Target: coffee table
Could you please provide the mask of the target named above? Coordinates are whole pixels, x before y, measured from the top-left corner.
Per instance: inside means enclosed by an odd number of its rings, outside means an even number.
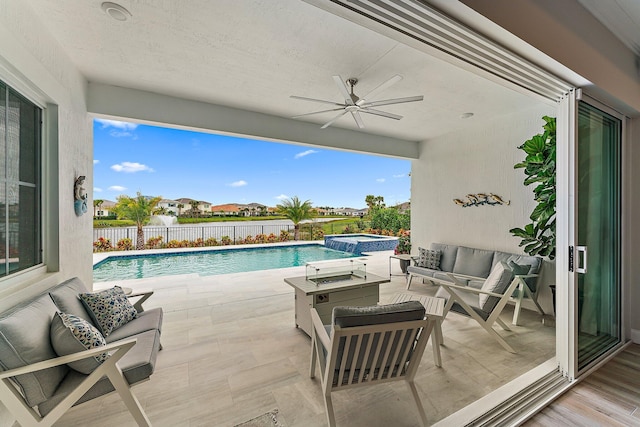
[[[352,276],[339,280],[325,282],[318,285],[304,276],[287,278],[283,280],[295,289],[295,324],[310,336],[312,328],[310,309],[315,308],[324,324],[330,325],[333,307],[338,306],[367,306],[376,305],[379,301],[379,284],[391,282],[388,278],[381,277],[373,274],[367,273],[365,277]]]

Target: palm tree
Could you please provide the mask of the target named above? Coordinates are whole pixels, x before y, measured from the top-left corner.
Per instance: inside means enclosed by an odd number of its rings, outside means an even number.
[[[283,203],[276,206],[278,212],[290,220],[294,223],[294,240],[299,240],[299,223],[304,220],[311,219],[315,216],[315,211],[312,207],[311,201],[307,200],[302,203],[296,195],[290,199],[284,200]]]
[[[97,215],[97,210],[100,209],[101,206],[104,202],[104,200],[100,199],[94,199],[93,203],[94,209],[94,215],[92,216],[96,217]]]
[[[144,239],[143,226],[150,217],[152,212],[157,204],[162,198],[160,197],[156,197],[152,198],[144,196],[139,191],[134,199],[125,195],[118,196],[117,203],[114,209],[119,218],[129,219],[135,221],[137,228],[136,250],[144,249]]]
[[[177,205],[178,211],[178,216],[181,216],[181,210],[185,207],[184,204],[180,203]]]
[[[200,212],[198,207],[200,203],[200,202],[196,200],[192,200],[188,203],[191,205],[191,216],[199,216]]]

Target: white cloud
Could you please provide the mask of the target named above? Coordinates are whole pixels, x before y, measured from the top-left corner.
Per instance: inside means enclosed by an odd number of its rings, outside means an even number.
[[[281,201],[284,200],[289,199],[289,196],[282,194],[280,195],[275,197],[275,199],[277,199]]]
[[[105,119],[95,119],[95,121],[101,124],[103,129],[106,128],[111,127],[125,131],[130,131],[135,130],[138,126],[138,124],[134,123],[125,122]]]
[[[375,180],[377,181],[375,182],[382,183],[383,183],[387,180],[384,178],[379,178]]]
[[[93,191],[96,192],[102,192],[103,190],[102,188],[94,187]]]
[[[112,165],[111,169],[117,172],[133,173],[143,171],[153,172],[154,170],[146,165],[140,163],[134,162],[121,162],[123,163]]]
[[[396,174],[398,175],[393,175],[393,178],[402,178],[406,176],[405,174]]]
[[[116,191],[121,192],[127,189],[127,188],[122,186],[116,185],[108,187],[110,188],[107,189],[111,191]]]
[[[316,150],[312,150],[310,149],[296,154],[294,157],[294,159],[298,159],[306,156],[312,154],[318,153],[318,151]]]
[[[238,180],[240,181],[233,182],[229,184],[228,185],[228,186],[235,187],[242,187],[248,185],[248,183],[247,182],[243,180]]]
[[[93,162],[93,164],[98,164],[100,161],[96,159],[94,159]]]

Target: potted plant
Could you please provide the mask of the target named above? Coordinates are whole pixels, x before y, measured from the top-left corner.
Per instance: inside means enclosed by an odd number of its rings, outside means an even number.
[[[406,230],[400,230],[398,234],[398,243],[394,251],[394,255],[405,254],[411,254],[411,246],[410,231]],[[406,274],[407,268],[410,264],[410,260],[399,259],[402,272]]]

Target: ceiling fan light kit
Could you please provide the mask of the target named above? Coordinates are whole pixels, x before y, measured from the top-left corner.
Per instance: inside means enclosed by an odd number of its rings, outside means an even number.
[[[339,111],[337,115],[327,122],[320,128],[324,129],[330,126],[343,116],[349,112],[360,129],[364,128],[365,126],[360,113],[371,114],[396,120],[400,120],[402,116],[373,108],[380,106],[419,101],[423,101],[423,95],[374,101],[372,100],[385,90],[394,84],[402,80],[402,76],[396,74],[389,79],[382,83],[362,98],[358,97],[354,92],[354,88],[358,82],[357,78],[342,79],[339,75],[334,75],[333,79],[337,86],[344,100],[343,103],[292,95],[290,98],[332,105],[334,108],[317,111],[293,116],[295,119],[311,115],[319,114],[328,112]]]

